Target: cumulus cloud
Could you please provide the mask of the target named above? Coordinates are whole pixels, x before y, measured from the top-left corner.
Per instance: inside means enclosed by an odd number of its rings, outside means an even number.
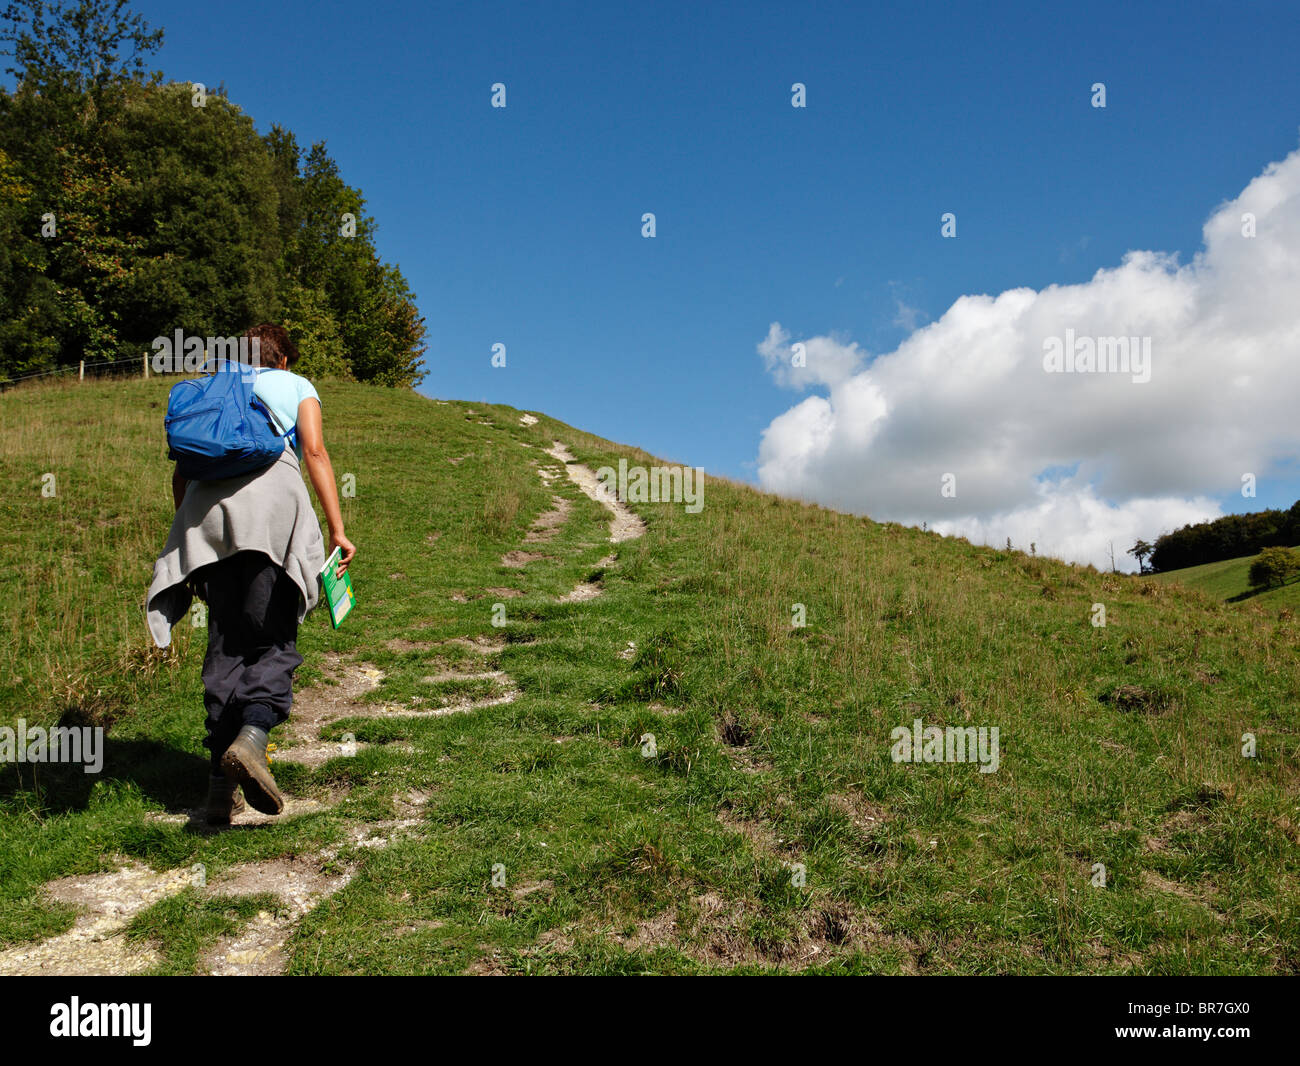
[[[796,343],[801,349],[791,344],[790,335],[776,322],[770,325],[768,335],[757,347],[766,367],[778,384],[792,389],[802,389],[815,385],[836,386],[852,376],[861,364],[865,355],[855,343],[845,344],[831,337],[815,337]]]
[[[991,543],[1037,544],[1038,552],[1108,567],[1112,541],[1117,561],[1134,540],[1223,513],[1217,501],[1239,490],[1243,473],[1263,477],[1300,453],[1300,313],[1300,156],[1300,150],[1265,168],[1238,196],[1215,209],[1203,226],[1203,247],[1187,265],[1162,252],[1134,251],[1084,283],[961,297],[937,320],[912,333],[896,350],[873,357],[856,344],[832,337],[805,338],[806,367],[791,367],[791,336],[775,322],[757,349],[778,384],[800,390],[825,387],[771,421],[760,442],[759,479],[764,489],[883,519],[921,525]],[[1133,349],[1150,346],[1150,380],[1119,372],[1048,373],[1044,352],[1067,339],[1134,338]],[[955,475],[955,497],[941,496],[944,474]]]

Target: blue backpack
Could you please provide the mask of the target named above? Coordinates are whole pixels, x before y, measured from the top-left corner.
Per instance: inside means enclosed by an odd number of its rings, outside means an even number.
[[[267,467],[281,456],[292,433],[281,435],[267,406],[252,390],[257,375],[247,364],[218,361],[215,372],[201,378],[182,381],[171,388],[164,422],[169,447],[168,458],[177,461],[178,474],[187,480],[206,481],[229,478]]]

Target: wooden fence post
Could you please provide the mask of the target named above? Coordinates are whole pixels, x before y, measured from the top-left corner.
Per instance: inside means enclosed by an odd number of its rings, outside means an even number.
[[[148,356],[148,353],[144,353],[142,356],[143,370],[143,376],[146,381],[149,377]]]
[[[84,380],[84,360],[81,360],[79,367],[79,382]]]

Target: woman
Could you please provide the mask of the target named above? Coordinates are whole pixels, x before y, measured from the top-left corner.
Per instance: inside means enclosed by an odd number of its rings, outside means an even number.
[[[270,730],[287,719],[292,701],[292,676],[302,660],[296,649],[297,627],[319,600],[318,574],[335,546],[341,549],[340,575],[355,556],[355,548],[345,535],[332,466],[323,440],[321,405],[310,381],[290,371],[300,356],[284,328],[264,323],[245,334],[261,356],[253,391],[272,412],[278,430],[297,439],[275,462],[258,471],[228,479],[188,483],[173,471],[173,495],[176,512],[166,545],[156,564],[148,599],[150,629],[159,648],[170,643],[170,628],[188,611],[193,591],[208,604],[208,647],[203,669],[207,736],[204,743],[212,755],[206,818],[210,825],[226,825],[243,806],[238,789],[257,811],[280,814],[284,801],[271,773],[266,755]],[[302,480],[300,463],[304,463],[329,525],[330,553],[325,552],[319,524]]]

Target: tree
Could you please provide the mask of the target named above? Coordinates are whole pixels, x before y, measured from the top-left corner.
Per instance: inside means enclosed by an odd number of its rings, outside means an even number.
[[[1300,571],[1300,555],[1291,549],[1280,547],[1265,548],[1252,564],[1248,576],[1251,587],[1262,589],[1283,585]]]
[[[220,95],[209,95],[203,108],[192,108],[188,86],[174,84],[131,91],[131,103],[109,141],[108,154],[119,161],[129,183],[114,225],[121,232],[136,235],[140,247],[106,299],[118,316],[123,343],[138,349],[177,328],[203,336],[237,336],[248,327],[273,318],[282,286],[282,242],[272,162],[250,117]]]
[[[284,293],[278,321],[289,333],[300,353],[301,359],[294,371],[311,379],[331,377],[348,379],[352,376],[336,321],[331,313],[324,293],[318,290],[309,290],[294,284]]]
[[[20,177],[17,166],[0,147],[0,381],[8,376],[41,371],[51,365],[58,351],[58,343],[50,330],[50,324],[60,313],[60,302],[54,283],[43,273],[48,253],[40,235],[39,213],[32,204],[32,190]]]
[[[130,13],[126,0],[81,0],[74,8],[60,0],[12,0],[0,14],[0,42],[7,46],[0,53],[11,58],[5,72],[14,76],[20,85],[28,82],[45,91],[59,84],[78,92],[97,93],[113,81],[144,78],[146,56],[162,47],[163,30],[152,30],[139,14]]]
[[[189,85],[144,78],[143,57],[157,48],[163,36],[127,10],[125,0],[14,0],[0,9],[0,45],[7,45],[16,87],[0,91],[0,380],[90,361],[137,357],[160,335],[237,336],[256,323],[281,320],[302,346],[304,372],[401,387],[418,384],[426,329],[401,270],[379,258],[362,191],[346,184],[321,142],[304,155],[292,134],[277,126],[260,137],[251,119],[216,89],[195,107]]]
[[[1254,555],[1267,547],[1285,547],[1300,543],[1300,504],[1287,511],[1269,510],[1247,514],[1230,514],[1208,522],[1187,525],[1174,532],[1163,534],[1156,539],[1149,560],[1150,571],[1165,572],[1217,561]]]
[[[1150,555],[1154,549],[1148,542],[1139,539],[1132,548],[1131,547],[1126,553],[1135,556],[1139,564],[1139,572],[1143,574],[1146,570],[1144,561],[1146,557]]]

